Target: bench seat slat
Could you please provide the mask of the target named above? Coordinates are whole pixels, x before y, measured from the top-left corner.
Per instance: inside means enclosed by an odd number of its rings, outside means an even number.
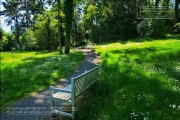
[[[54,96],[52,97],[64,100],[69,100],[71,98],[71,94],[70,93],[66,93],[58,92],[52,95]]]
[[[59,88],[55,89],[55,90],[58,90],[58,92],[57,92],[52,95],[52,97],[57,99],[61,99],[61,100],[70,100],[71,99],[71,85],[68,86],[65,88],[64,89],[59,89]],[[54,88],[53,89],[54,89]]]

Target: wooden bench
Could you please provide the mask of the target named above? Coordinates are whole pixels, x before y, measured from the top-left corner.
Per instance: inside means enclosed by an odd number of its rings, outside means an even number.
[[[101,78],[101,66],[98,66],[88,71],[84,71],[86,72],[82,74],[77,77],[73,78],[71,78],[71,84],[65,88],[64,89],[56,88],[52,86],[50,86],[50,93],[51,109],[52,111],[50,112],[54,113],[69,117],[71,117],[73,120],[75,117],[75,99],[80,95],[95,82]],[[60,110],[55,110],[54,103],[56,100],[64,103],[68,103],[71,104],[72,108],[72,114],[70,113],[64,112]]]

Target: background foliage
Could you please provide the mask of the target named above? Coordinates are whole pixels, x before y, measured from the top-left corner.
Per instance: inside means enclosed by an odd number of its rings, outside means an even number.
[[[150,0],[140,0],[136,1],[132,0],[125,1],[109,0],[92,0],[88,1],[84,0],[67,1],[69,0],[62,1],[58,0],[54,1],[49,0],[39,1],[32,1],[19,3],[16,1],[10,1],[6,0],[3,4],[5,8],[4,14],[8,17],[8,24],[14,25],[13,33],[15,37],[12,37],[15,42],[14,47],[17,49],[22,48],[28,50],[46,50],[51,51],[59,48],[61,52],[59,53],[63,53],[62,48],[65,45],[65,53],[69,53],[70,46],[81,45],[88,41],[97,43],[121,40],[125,41],[131,39],[139,37],[137,30],[137,25],[144,19],[137,19],[138,10],[140,6],[163,6],[172,5],[171,0],[156,0],[155,2]],[[167,19],[163,20],[153,19],[149,19],[148,22],[147,30],[144,37],[161,38],[165,37],[165,33],[179,33],[179,18],[180,10],[178,9],[179,1],[175,0],[175,5],[174,9],[175,15],[175,19]],[[2,41],[7,41],[3,42],[1,46],[11,46],[10,48],[4,49],[1,48],[1,50],[10,50],[12,46],[4,36]],[[28,43],[32,41],[24,38],[28,38],[29,34],[34,35],[33,43]],[[22,31],[23,27],[31,29],[31,33],[27,31],[23,34]]]

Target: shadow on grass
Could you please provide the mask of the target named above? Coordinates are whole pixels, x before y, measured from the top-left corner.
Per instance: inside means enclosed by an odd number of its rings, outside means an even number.
[[[171,35],[166,35],[166,38],[164,38],[168,40],[169,39],[173,39],[180,40],[180,35],[178,34],[169,34]]]
[[[116,41],[116,42],[121,44],[124,45],[130,43],[128,42],[137,43],[149,42],[159,40],[165,40],[163,41],[171,39],[172,40],[180,40],[180,35],[176,34],[167,34],[165,38],[154,39],[152,38],[147,37],[141,38],[130,39],[125,41],[119,40]],[[108,45],[112,43],[115,43],[113,42],[104,42],[106,43],[101,43],[101,45]]]
[[[82,102],[78,103],[79,108],[77,112],[77,119],[80,120],[87,119],[85,120],[100,119],[107,120],[111,119],[116,120],[139,119],[137,120],[150,119],[156,120],[163,119],[169,119],[178,120],[180,117],[180,103],[179,105],[180,97],[180,83],[172,80],[173,79],[179,79],[179,74],[177,70],[176,72],[178,75],[174,75],[174,71],[167,69],[174,69],[180,62],[179,60],[180,56],[179,52],[172,55],[171,52],[165,52],[164,54],[160,52],[155,48],[150,49],[148,48],[141,49],[132,49],[123,51],[111,51],[111,53],[106,56],[102,63],[103,70],[102,71],[102,87],[97,84],[93,85],[89,91],[88,95],[88,99],[85,100],[86,104],[81,106]],[[119,55],[123,53],[123,58],[122,56],[118,58],[114,57],[113,54]],[[134,55],[138,56],[135,60],[130,56]],[[152,54],[148,56],[148,61],[146,55],[147,54]],[[176,62],[173,64],[174,60]],[[161,69],[161,72],[158,71]]]
[[[59,78],[64,78],[75,70],[84,58],[84,56],[82,52],[72,52],[71,54],[67,55],[62,55],[62,56],[51,53],[49,53],[53,55],[38,58],[36,57],[26,57],[22,58],[21,63],[17,64],[18,65],[14,67],[8,66],[3,68],[1,78],[1,107],[12,104],[12,103],[20,98],[28,96],[33,92],[34,92],[45,89],[51,85],[57,84],[55,83],[58,82]]]

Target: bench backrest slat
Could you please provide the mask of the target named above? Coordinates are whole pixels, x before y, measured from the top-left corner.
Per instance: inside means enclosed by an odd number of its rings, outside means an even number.
[[[84,91],[92,84],[97,80],[100,79],[101,70],[101,66],[99,66],[91,70],[86,72],[83,74],[75,78],[73,78],[74,82],[73,80],[74,84],[74,89],[75,95],[76,97],[82,93]]]

